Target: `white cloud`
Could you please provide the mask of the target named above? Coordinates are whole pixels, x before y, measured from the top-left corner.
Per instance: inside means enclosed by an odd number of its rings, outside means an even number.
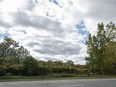
[[[87,36],[86,30],[87,31],[88,31],[92,33],[92,34],[96,34],[97,29],[97,23],[100,22],[108,23],[110,21],[115,21],[116,16],[114,15],[116,14],[115,7],[116,1],[112,0],[83,0],[18,0],[20,1],[14,0],[1,0],[0,3],[0,33],[3,34],[7,33],[9,35],[14,39],[18,41],[25,47],[29,50],[34,57],[46,60],[48,59],[55,60],[59,59],[63,61],[70,60],[76,61],[74,62],[78,63],[83,64],[85,63],[84,59],[87,54],[86,53],[86,47],[84,43],[83,42]],[[83,28],[77,29],[76,25],[78,24],[79,25],[83,20]]]
[[[96,34],[97,24],[100,22],[102,22],[106,24],[110,22],[111,21],[115,22],[116,17],[115,13],[116,15],[116,9],[115,11],[116,4],[115,6],[116,2],[115,0],[85,0],[87,1],[83,0],[78,0],[77,3],[78,1],[78,5],[82,16],[85,22],[85,24],[88,29],[88,32],[89,30],[92,34]]]

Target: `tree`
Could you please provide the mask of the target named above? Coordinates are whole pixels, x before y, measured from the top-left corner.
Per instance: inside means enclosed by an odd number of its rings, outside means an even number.
[[[74,65],[73,61],[69,60],[65,62],[67,63],[66,64],[70,65],[68,66],[73,66]]]
[[[88,38],[88,41],[86,42],[87,46],[87,52],[89,55],[87,58],[87,64],[89,68],[90,71],[99,73],[100,74],[104,74],[105,72],[105,67],[104,69],[106,57],[107,51],[106,47],[111,43],[109,42],[114,42],[115,37],[116,33],[116,28],[114,23],[110,22],[110,23],[106,25],[106,26],[105,28],[103,23],[99,23],[98,26],[98,30],[97,35],[93,35],[92,37],[91,33]]]
[[[29,54],[28,50],[27,50],[22,46],[19,45],[19,43],[8,37],[4,37],[4,39],[2,43],[0,43],[0,63],[2,64],[6,64],[8,66],[14,64],[19,64],[20,63],[20,59],[25,58],[23,57],[29,56]]]
[[[25,75],[35,75],[38,68],[38,61],[31,56],[29,57],[23,58],[21,61],[21,62],[24,72]]]
[[[111,74],[109,73],[116,74],[116,52],[115,54],[116,50],[116,42],[111,42],[106,46],[106,50],[107,50],[105,54],[105,59],[104,63],[105,65],[104,66],[106,74]]]
[[[90,56],[86,57],[87,62],[87,66],[89,70],[89,72],[91,72],[95,73],[96,69],[96,63],[95,58],[92,52],[94,52],[95,48],[93,44],[93,39],[90,33],[89,35],[87,43],[86,41],[87,47],[87,52],[89,55]]]

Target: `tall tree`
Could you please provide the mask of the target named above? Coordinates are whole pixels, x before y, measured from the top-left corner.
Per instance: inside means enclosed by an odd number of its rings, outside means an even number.
[[[114,23],[110,22],[110,23],[106,25],[106,26],[105,28],[103,23],[99,23],[98,26],[98,28],[97,35],[90,36],[92,35],[90,33],[87,43],[87,51],[89,55],[87,59],[87,64],[90,70],[91,71],[96,72],[100,74],[104,74],[105,69],[104,71],[104,69],[106,57],[107,49],[106,50],[107,44],[108,46],[110,42],[113,41],[114,41],[116,33],[116,28]]]
[[[112,74],[110,73],[115,74],[116,74],[116,42],[111,42],[106,46],[106,50],[107,50],[105,54],[105,59],[104,63],[105,65],[104,66],[106,75],[107,74]]]
[[[3,63],[7,65],[11,64],[10,65],[12,64],[19,63],[21,58],[23,58],[27,56],[29,56],[29,54],[28,50],[27,50],[22,46],[19,45],[19,43],[8,37],[5,37],[2,43],[0,43],[0,59],[1,65]]]

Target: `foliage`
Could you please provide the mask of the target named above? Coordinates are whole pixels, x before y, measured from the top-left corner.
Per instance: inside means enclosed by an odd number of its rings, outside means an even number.
[[[38,64],[37,60],[30,56],[30,57],[23,58],[21,61],[21,62],[23,69],[25,75],[34,75],[36,72],[38,68]]]
[[[2,65],[2,64],[6,66],[17,64],[20,64],[20,59],[25,58],[23,57],[29,56],[29,52],[22,46],[19,45],[19,43],[10,38],[6,37],[5,37],[2,43],[0,43],[0,65]]]
[[[93,35],[92,37],[91,33],[88,38],[87,45],[87,53],[90,55],[86,58],[87,62],[87,65],[90,71],[91,72],[100,74],[104,74],[107,73],[105,69],[106,69],[105,67],[109,65],[110,61],[111,62],[111,66],[114,61],[116,63],[114,60],[115,57],[116,59],[116,55],[113,55],[112,59],[110,58],[112,60],[107,61],[108,58],[109,60],[108,53],[111,57],[112,55],[112,53],[110,52],[108,52],[108,48],[109,46],[111,47],[113,46],[109,44],[116,42],[115,41],[116,35],[116,28],[114,23],[110,22],[110,23],[106,25],[106,26],[105,28],[103,23],[99,23],[98,26],[98,28],[97,35]],[[111,50],[114,52],[115,52],[115,50]],[[109,69],[111,68],[110,66]]]
[[[69,60],[66,62],[66,63],[71,66],[73,66],[74,65],[73,61]]]
[[[8,76],[11,75],[9,76],[14,75],[22,75],[22,66],[20,65],[14,65],[12,66],[4,66],[0,67],[0,76],[6,75],[7,76]]]

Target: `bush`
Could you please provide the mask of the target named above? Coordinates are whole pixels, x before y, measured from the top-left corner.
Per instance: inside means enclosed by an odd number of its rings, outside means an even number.
[[[46,67],[39,67],[36,73],[38,75],[46,75],[50,73],[52,71],[48,68]]]
[[[23,75],[28,75],[26,76],[31,75],[36,75],[36,73],[38,69],[38,64],[37,60],[30,56],[31,57],[27,57],[23,59],[22,60],[21,62],[23,70]]]
[[[6,73],[4,69],[2,68],[0,68],[0,76],[4,76]]]
[[[4,66],[0,68],[0,76],[5,76],[18,75],[22,75],[22,66],[20,65],[15,65],[13,66]]]

